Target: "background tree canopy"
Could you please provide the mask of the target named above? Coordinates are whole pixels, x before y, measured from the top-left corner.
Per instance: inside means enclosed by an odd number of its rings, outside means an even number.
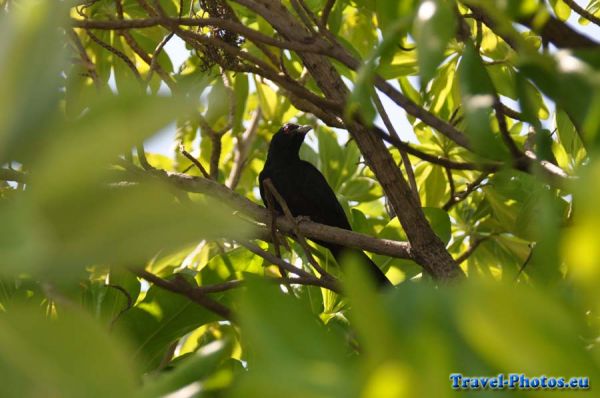
[[[450,373],[481,375],[515,372],[531,375],[589,376],[592,387],[600,378],[599,325],[600,251],[600,212],[596,201],[600,196],[600,42],[586,32],[599,32],[600,2],[551,1],[404,0],[97,0],[93,1],[0,0],[0,395],[8,397],[369,397],[451,397]],[[287,121],[316,127],[300,154],[323,172],[349,217],[355,233],[281,216],[275,222],[260,204],[256,178],[264,164],[270,137]],[[303,238],[339,242],[366,250],[397,287],[378,294],[357,265],[341,275],[330,253]],[[144,141],[164,130],[176,132],[171,157],[144,151]],[[506,391],[505,396],[547,396],[547,391]],[[171,49],[175,44],[186,57],[179,66]]]

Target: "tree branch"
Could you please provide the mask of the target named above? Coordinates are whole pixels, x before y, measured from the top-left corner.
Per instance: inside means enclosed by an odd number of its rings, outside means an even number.
[[[335,279],[321,267],[312,255],[311,249],[298,227],[298,222],[293,216],[286,202],[277,190],[270,179],[265,179],[263,183],[265,187],[283,210],[284,214],[288,221],[294,225],[294,235],[305,253],[309,262],[320,275],[324,279]]]
[[[130,268],[130,271],[136,275],[164,289],[186,297],[196,303],[226,320],[233,321],[234,317],[230,309],[216,301],[206,296],[205,292],[189,284],[186,280],[180,277],[174,281],[163,279],[143,269]]]
[[[246,164],[250,149],[256,137],[259,123],[262,117],[262,113],[260,107],[257,107],[253,114],[252,118],[248,127],[241,135],[236,138],[236,144],[232,168],[226,183],[229,188],[234,189],[237,187],[243,170]]]
[[[311,239],[320,240],[341,245],[360,249],[379,254],[400,258],[412,258],[410,246],[407,242],[379,239],[359,233],[308,221],[304,221],[297,226],[303,235]],[[268,210],[252,202],[243,196],[216,182],[202,178],[171,172],[165,172],[165,177],[168,181],[181,189],[189,192],[202,193],[216,198],[230,207],[267,226],[269,217]],[[284,217],[278,217],[276,221],[278,229],[287,234],[293,233],[295,226]]]
[[[485,236],[481,238],[475,238],[469,247],[466,251],[456,258],[456,263],[460,264],[467,260],[475,251],[479,246],[481,244],[490,238],[489,236]]]
[[[209,174],[198,159],[197,159],[188,152],[184,148],[183,144],[180,144],[179,149],[180,153],[183,155],[189,160],[196,166],[203,176],[203,177],[207,179],[211,179],[211,177]]]
[[[340,293],[341,289],[336,279],[322,278],[315,278],[314,276],[300,268],[296,267],[282,259],[268,252],[263,250],[250,242],[244,241],[237,241],[243,246],[252,252],[262,257],[269,262],[282,268],[295,275],[297,275],[303,280],[309,280],[314,281],[316,280],[319,286],[324,287],[335,292]],[[283,278],[281,279],[293,284],[296,278]]]
[[[596,17],[596,16],[577,4],[574,0],[563,0],[571,9],[584,18],[593,23],[599,26],[600,26],[600,18]]]
[[[467,188],[462,192],[458,194],[451,196],[442,208],[446,211],[449,211],[453,206],[467,198],[469,194],[481,186],[481,184],[488,176],[490,172],[484,172],[477,178],[471,183],[467,185]]]
[[[560,48],[599,48],[600,44],[592,39],[584,35],[579,33],[553,16],[549,14],[547,19],[542,26],[537,26],[534,16],[520,18],[517,22],[539,33],[545,41],[549,42]],[[513,49],[518,50],[522,43],[520,37],[518,37],[516,31],[509,32],[499,23],[498,19],[488,12],[484,7],[473,4],[471,0],[463,2],[471,9],[473,17],[481,21],[493,31],[497,35],[506,41]]]

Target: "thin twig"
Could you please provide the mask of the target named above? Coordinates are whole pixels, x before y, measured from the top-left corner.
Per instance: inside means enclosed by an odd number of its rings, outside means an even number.
[[[180,145],[179,148],[180,153],[190,160],[198,169],[204,177],[204,178],[211,179],[211,177],[199,160],[198,160],[188,152],[185,150],[183,145]]]
[[[110,324],[110,328],[112,328],[117,320],[127,311],[131,309],[134,303],[133,302],[131,295],[122,287],[118,285],[110,284],[109,284],[104,285],[108,288],[112,288],[115,289],[120,292],[124,295],[127,301],[125,307],[120,310],[114,317],[111,321]]]
[[[479,238],[475,238],[467,250],[457,257],[455,261],[459,264],[460,264],[467,260],[475,251],[479,246],[481,244],[490,238],[490,236],[486,236]]]
[[[145,170],[156,170],[148,161],[145,152],[143,144],[139,144],[136,146],[138,158],[140,163],[144,169]]]
[[[269,262],[282,267],[291,273],[296,275],[300,278],[280,278],[281,283],[295,284],[297,280],[299,284],[310,284],[326,288],[337,293],[341,293],[341,288],[338,281],[334,279],[327,279],[321,278],[319,279],[300,268],[296,267],[285,261],[264,250],[250,242],[241,240],[237,242],[252,252],[262,257]]]
[[[206,296],[204,292],[198,290],[184,279],[180,277],[176,281],[172,281],[161,278],[143,269],[130,268],[130,271],[136,275],[164,289],[183,296],[187,297],[192,301],[221,317],[232,322],[234,317],[230,309],[218,302]]]
[[[514,279],[515,283],[519,278],[532,258],[533,252],[535,245],[535,243],[530,243],[529,246],[530,250],[528,255],[524,262],[520,268]]]
[[[477,164],[468,162],[459,162],[448,159],[441,156],[429,154],[421,151],[415,148],[409,144],[397,138],[387,134],[382,130],[376,126],[373,126],[371,130],[385,141],[397,148],[401,149],[414,156],[428,162],[453,169],[460,170],[478,170],[482,169],[487,170],[497,170],[502,164],[498,162],[490,162]]]
[[[176,84],[174,80],[156,61],[157,54],[156,53],[150,56],[140,47],[131,34],[127,31],[123,31],[121,34],[129,46],[146,64],[150,66],[150,69],[145,80],[146,84],[150,82],[152,75],[154,69],[173,93],[176,89]]]
[[[511,136],[507,125],[503,108],[497,93],[494,93],[494,107],[501,135],[505,143],[514,159],[519,159],[523,157],[522,151],[520,150]]]
[[[323,9],[323,11],[321,17],[321,25],[325,27],[327,26],[330,13],[332,11],[333,7],[335,4],[335,0],[327,0],[327,2]]]
[[[316,34],[313,25],[315,19],[311,17],[312,12],[306,7],[304,3],[300,4],[298,0],[291,0],[291,4],[295,11],[302,21],[304,25],[313,35]]]
[[[86,32],[90,38],[100,46],[113,54],[122,60],[128,67],[132,71],[138,82],[142,82],[141,76],[135,65],[124,53],[110,45],[111,44],[106,43],[99,38],[94,34],[88,30]]]
[[[455,185],[455,184],[451,169],[447,167],[444,167],[450,190],[450,200],[456,196]]]
[[[406,150],[403,148],[398,147],[401,157],[408,179],[411,189],[418,204],[421,205],[420,197],[413,168]],[[399,136],[394,127],[376,91],[373,96],[375,105],[388,131],[389,135],[394,137],[399,141],[401,141]]]
[[[600,18],[596,17],[596,16],[577,4],[574,0],[563,0],[570,8],[582,17],[599,26],[600,26]]]
[[[253,113],[250,123],[244,133],[237,137],[235,151],[232,168],[226,183],[229,188],[234,189],[237,187],[243,170],[246,164],[251,147],[257,135],[259,123],[262,117],[262,113],[260,107],[257,107]]]
[[[481,187],[481,183],[489,176],[489,172],[485,172],[481,174],[473,182],[468,184],[465,191],[459,193],[449,198],[442,208],[446,211],[450,210],[453,206],[462,201],[466,199],[470,193],[477,189]]]
[[[279,266],[283,268],[287,271],[293,274],[306,278],[315,277],[301,268],[296,267],[290,263],[262,249],[256,245],[248,241],[238,240],[239,244],[273,264]]]
[[[86,69],[96,88],[98,90],[101,88],[100,83],[96,69],[95,65],[88,56],[79,36],[73,29],[68,29],[69,36],[77,49],[81,59],[82,63]]]

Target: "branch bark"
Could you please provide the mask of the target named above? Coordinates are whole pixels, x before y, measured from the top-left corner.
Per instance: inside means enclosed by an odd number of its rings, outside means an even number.
[[[234,317],[230,309],[221,304],[217,301],[209,297],[207,297],[205,293],[191,285],[183,279],[172,281],[161,278],[145,270],[141,269],[131,268],[130,270],[136,275],[164,289],[186,297],[210,311],[227,320],[233,321]]]
[[[301,233],[308,238],[334,243],[392,257],[409,259],[413,257],[410,245],[406,242],[402,242],[384,239],[378,239],[364,234],[303,220],[296,225]],[[216,182],[204,178],[166,171],[165,177],[169,182],[183,190],[190,192],[201,193],[217,198],[228,206],[261,223],[267,225],[270,216],[268,210],[254,203],[243,196]],[[287,234],[293,234],[295,225],[284,217],[277,217],[276,222],[278,229]],[[265,228],[262,237],[270,234]]]

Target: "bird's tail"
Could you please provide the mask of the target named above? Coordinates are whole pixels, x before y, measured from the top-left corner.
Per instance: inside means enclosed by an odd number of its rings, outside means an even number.
[[[330,249],[336,260],[342,267],[347,258],[352,257],[354,261],[358,261],[365,269],[379,289],[390,287],[394,286],[393,285],[383,272],[365,253],[360,250],[340,247],[330,248]]]

